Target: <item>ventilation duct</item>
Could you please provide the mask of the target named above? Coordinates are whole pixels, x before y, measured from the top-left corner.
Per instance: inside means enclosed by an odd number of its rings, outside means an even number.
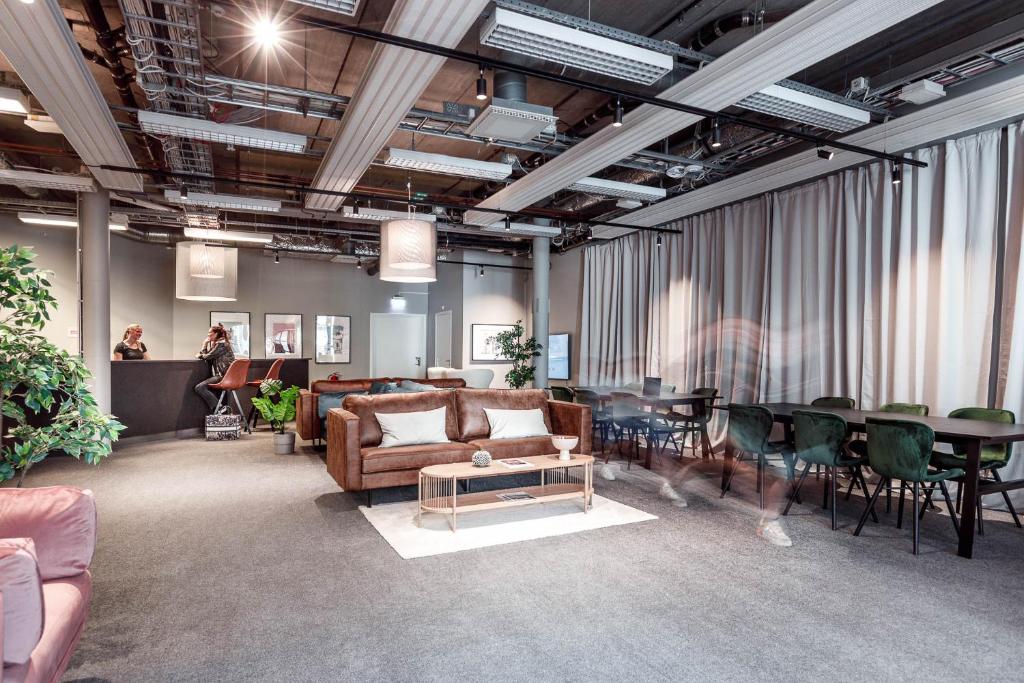
[[[526,77],[521,74],[497,70],[494,75],[494,96],[488,106],[471,123],[465,131],[469,135],[490,139],[522,143],[530,141],[542,132],[554,133],[557,119],[552,108],[528,103]]]

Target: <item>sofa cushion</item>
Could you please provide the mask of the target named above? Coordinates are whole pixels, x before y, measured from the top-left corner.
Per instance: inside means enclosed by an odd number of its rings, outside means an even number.
[[[541,410],[547,430],[551,433],[551,426],[547,397],[544,390],[462,389],[458,389],[454,392],[458,413],[457,420],[459,427],[458,440],[464,442],[489,437],[490,430],[484,408],[493,408],[511,410],[517,410],[537,408]]]
[[[349,391],[329,392],[321,393],[318,398],[317,403],[318,415],[322,420],[325,419],[329,410],[335,408],[340,408],[344,397],[351,394],[364,394],[368,392],[360,390],[358,391]]]
[[[407,445],[446,443],[450,441],[446,436],[445,427],[447,407],[443,406],[432,410],[403,413],[375,413],[376,418],[381,427],[382,433],[381,448],[391,448]]]
[[[33,541],[29,538],[0,538],[0,593],[3,597],[1,618],[4,626],[0,632],[3,636],[2,650],[3,664],[22,664],[28,661],[42,634],[44,613],[43,608],[43,593]]]
[[[44,626],[42,635],[28,662],[18,666],[7,667],[3,671],[3,683],[24,683],[28,681],[57,681],[68,665],[84,626],[91,596],[91,578],[88,571],[73,577],[44,582],[42,587],[44,604]]]
[[[432,385],[411,381],[413,380],[402,380],[399,384],[399,388],[407,392],[437,391],[439,388]]]
[[[484,408],[490,427],[490,439],[511,439],[546,435],[550,434],[544,420],[543,412],[537,408],[521,410],[509,410],[490,408]]]
[[[447,443],[411,445],[387,448],[373,447],[361,449],[362,463],[362,471],[367,474],[401,470],[417,469],[431,465],[471,461],[475,450],[471,445],[455,442]]]
[[[96,503],[91,491],[65,486],[18,489],[0,489],[0,538],[24,537],[33,538],[42,581],[77,575],[89,568],[95,547],[96,535]]]
[[[454,391],[437,391],[396,394],[360,395],[348,395],[342,403],[344,409],[350,411],[359,418],[360,442],[361,447],[377,447],[381,443],[382,432],[375,413],[397,413],[416,412],[436,409],[442,407],[446,407],[445,430],[447,438],[452,441],[458,440],[458,426],[456,420]]]
[[[514,439],[478,439],[471,441],[469,445],[476,449],[489,451],[493,459],[516,458],[557,453],[556,449],[552,446],[551,436],[537,436]]]

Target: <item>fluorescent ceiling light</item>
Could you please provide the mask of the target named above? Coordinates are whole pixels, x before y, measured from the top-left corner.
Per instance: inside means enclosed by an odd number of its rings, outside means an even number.
[[[773,84],[739,101],[737,106],[747,109],[837,132],[846,132],[870,123],[870,114],[865,110],[780,85]]]
[[[358,9],[360,0],[291,0],[296,3],[349,16],[354,16]]]
[[[4,87],[0,89],[0,113],[5,113],[26,115],[29,111],[28,97],[18,89]]]
[[[631,199],[621,199],[616,202],[616,207],[624,209],[631,210],[639,208],[643,205],[643,202],[637,200]]]
[[[73,216],[52,215],[46,214],[38,214],[26,212],[18,212],[18,218],[22,223],[30,224],[63,227],[78,227],[78,222],[77,217]],[[114,214],[110,216],[109,229],[113,231],[126,231],[128,222],[127,217],[120,214]]]
[[[384,163],[387,166],[419,170],[426,172],[476,178],[493,179],[497,180],[507,178],[512,172],[512,165],[503,163],[490,162],[458,157],[400,149],[390,148]]]
[[[44,173],[12,169],[0,169],[0,184],[7,184],[63,190],[78,192],[90,192],[95,190],[95,185],[92,178],[86,177]]]
[[[24,121],[25,125],[35,130],[40,133],[51,134],[63,134],[59,126],[51,117],[43,115],[37,115],[29,114]]]
[[[477,116],[472,121],[465,131],[468,135],[500,141],[528,142],[544,131],[554,132],[558,119],[551,107],[493,97],[490,104]]]
[[[341,215],[346,218],[350,218],[361,219],[369,221],[377,221],[400,220],[409,218],[409,211],[398,211],[379,209],[367,207],[357,207],[341,206]],[[434,214],[414,212],[412,217],[418,220],[430,222],[436,222],[437,218]]]
[[[237,242],[268,243],[272,242],[274,236],[265,234],[236,231],[211,229],[204,228],[186,227],[184,230],[185,237],[192,239],[215,241],[232,241]]]
[[[186,197],[182,197],[180,192],[176,190],[164,190],[165,199],[176,203],[246,211],[275,212],[279,211],[281,207],[281,201],[273,200],[222,194],[214,194],[189,191]]]
[[[507,227],[504,220],[482,228],[483,232],[496,233],[503,233],[515,235],[523,235],[549,237],[555,237],[560,235],[562,231],[560,227],[538,225],[525,223],[511,222]]]
[[[302,135],[231,124],[218,123],[202,119],[198,119],[145,111],[139,111],[138,116],[140,126],[144,132],[159,135],[168,135],[246,147],[296,153],[304,153],[308,139]]]
[[[485,45],[631,81],[650,85],[672,70],[674,64],[672,56],[537,18],[513,12],[497,7],[482,29],[480,42]]]
[[[573,190],[592,193],[610,197],[617,197],[651,202],[663,199],[667,196],[667,190],[661,188],[591,177],[586,177],[571,184],[568,189]]]

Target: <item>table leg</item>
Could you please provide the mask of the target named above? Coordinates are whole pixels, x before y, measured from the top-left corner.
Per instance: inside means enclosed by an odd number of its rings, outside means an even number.
[[[702,455],[702,459],[706,460],[710,458],[713,451],[709,436],[707,427],[710,416],[709,411],[703,399],[694,405],[694,413],[700,416],[700,436]]]
[[[723,463],[721,487],[723,496],[725,495],[729,474],[735,466],[735,457],[733,449],[727,438],[723,454]]]
[[[452,530],[454,534],[457,530],[457,516],[456,512],[457,500],[457,476],[452,478],[451,486],[452,518]]]
[[[980,465],[981,440],[971,440],[967,445],[965,473],[962,484],[963,488],[963,498],[960,528],[958,553],[961,557],[972,558],[977,508],[978,484]]]
[[[418,476],[418,508],[416,522],[417,527],[422,527],[421,523],[423,506],[423,475],[421,471]]]

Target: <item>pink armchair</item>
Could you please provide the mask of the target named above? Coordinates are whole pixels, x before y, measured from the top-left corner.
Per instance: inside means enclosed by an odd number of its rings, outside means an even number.
[[[71,487],[48,487],[28,489],[0,489],[0,627],[1,683],[57,683],[66,668],[85,625],[91,594],[91,577],[89,569],[96,542],[96,507],[92,492]]]

